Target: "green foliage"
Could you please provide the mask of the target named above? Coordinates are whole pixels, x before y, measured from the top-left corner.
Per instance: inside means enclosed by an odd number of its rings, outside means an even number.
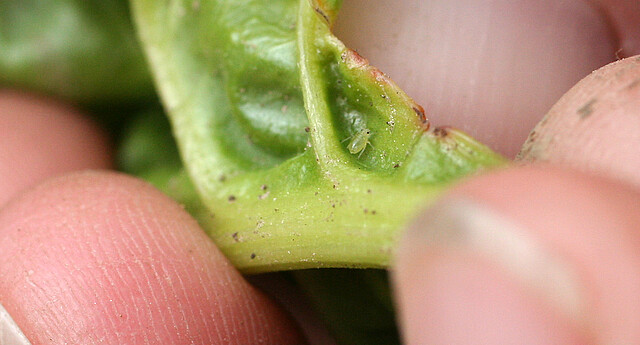
[[[98,105],[131,104],[153,96],[154,92],[150,77],[130,19],[127,1],[121,0],[1,0],[0,5],[0,86],[25,89],[45,93],[85,105]]]
[[[430,129],[422,110],[385,75],[339,41],[330,31],[341,1],[278,0],[274,1],[240,0],[134,0],[131,6],[186,168],[204,204],[209,209],[207,231],[236,266],[245,272],[258,272],[316,267],[387,267],[399,230],[415,212],[430,201],[451,181],[474,171],[503,162],[502,158],[460,132],[450,129]],[[349,152],[350,140],[366,129],[370,130],[367,150]]]

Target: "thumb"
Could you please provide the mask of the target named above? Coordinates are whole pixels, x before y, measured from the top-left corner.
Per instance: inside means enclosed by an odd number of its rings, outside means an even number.
[[[640,238],[638,234],[640,195],[628,186],[605,179],[550,167],[527,167],[507,170],[475,178],[459,186],[446,198],[421,216],[407,233],[399,248],[393,276],[399,303],[400,319],[407,344],[487,345],[508,344],[640,344],[640,313],[640,298]]]

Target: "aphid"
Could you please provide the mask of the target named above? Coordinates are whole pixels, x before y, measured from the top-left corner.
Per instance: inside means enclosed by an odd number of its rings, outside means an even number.
[[[347,148],[351,154],[358,154],[358,159],[362,154],[368,145],[373,148],[373,146],[370,142],[369,138],[371,137],[371,131],[366,128],[361,130],[353,135],[343,140],[343,142],[347,140],[352,139],[347,146]]]

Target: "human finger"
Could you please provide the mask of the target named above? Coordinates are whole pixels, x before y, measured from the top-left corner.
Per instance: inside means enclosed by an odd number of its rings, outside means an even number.
[[[589,75],[563,96],[530,134],[519,155],[519,159],[526,162],[547,162],[569,166],[581,170],[608,176],[628,182],[640,188],[640,127],[640,55],[609,64]]]
[[[177,204],[146,183],[117,173],[99,172],[84,172],[63,176],[49,181],[12,200],[0,213],[0,301],[15,322],[33,344],[300,344],[305,343],[297,328],[285,313],[271,301],[245,281],[186,212]]]
[[[394,278],[404,336],[408,344],[626,344],[639,343],[640,301],[637,297],[640,292],[640,238],[638,233],[640,194],[628,185],[604,178],[547,166],[529,166],[501,171],[472,179],[455,188],[450,195],[422,215],[413,225],[400,245],[394,268]]]
[[[57,102],[53,100],[8,90],[0,90],[0,207],[18,192],[43,180],[48,177],[75,170],[90,169],[104,169],[112,167],[111,149],[106,134],[78,111],[71,107]]]

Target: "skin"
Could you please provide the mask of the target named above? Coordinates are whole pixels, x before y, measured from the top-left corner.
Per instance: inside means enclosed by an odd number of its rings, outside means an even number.
[[[577,169],[615,177],[640,187],[640,176],[637,172],[640,167],[640,157],[637,153],[637,147],[631,143],[638,143],[640,134],[636,131],[640,126],[640,120],[635,109],[640,109],[640,70],[640,61],[637,57],[619,61],[596,71],[584,79],[563,97],[550,111],[531,133],[519,156],[521,161],[542,161],[571,166]],[[609,129],[612,120],[626,125]],[[601,129],[597,131],[585,131],[585,127]],[[577,116],[569,116],[571,111]],[[625,164],[617,164],[621,159]],[[610,129],[615,131],[612,136]]]
[[[84,169],[108,169],[112,167],[111,147],[107,137],[97,126],[89,121],[77,110],[65,104],[49,99],[0,89],[0,127],[3,133],[0,137],[0,156],[3,163],[0,167],[0,207],[9,200],[11,196],[47,178],[72,171]]]
[[[301,343],[300,334],[285,313],[238,275],[180,207],[144,183],[115,173],[80,173],[54,179],[18,196],[18,191],[58,172],[42,168],[37,159],[26,161],[19,171],[38,178],[0,188],[0,196],[11,200],[0,212],[0,253],[7,259],[0,261],[0,300],[34,344],[55,344],[71,339],[81,343],[119,344],[124,338],[136,343],[170,343],[184,340],[207,341],[209,336],[220,344],[255,343],[261,338],[272,344]],[[599,344],[619,333],[624,343],[640,343],[635,325],[640,321],[634,305],[640,285],[632,277],[640,276],[636,212],[629,212],[629,205],[640,205],[638,189],[629,181],[600,172],[600,176],[561,166],[544,165],[509,169],[466,180],[441,201],[467,199],[518,225],[522,232],[538,240],[544,250],[555,253],[584,281],[583,298],[588,301],[588,327],[565,314],[486,258],[444,247],[435,251],[413,231],[408,233],[405,241],[416,245],[398,256],[394,276],[404,337],[408,344],[488,344],[521,343],[524,338],[532,344]],[[466,107],[487,114],[464,118],[479,137],[492,138],[491,145],[513,155],[525,139],[495,134],[503,126],[527,133],[540,118],[538,112],[511,119],[510,113],[481,111],[485,105],[479,97],[464,97]],[[635,53],[638,22],[640,12],[620,11],[625,16],[608,18],[619,26],[616,39],[599,24],[584,30],[597,34],[571,42],[573,49],[587,49],[594,39],[614,49],[618,40],[624,42],[629,55]],[[548,59],[533,59],[526,69],[545,72],[549,61],[566,61],[566,44],[551,40],[547,47],[563,46],[540,54]],[[610,146],[612,136],[599,135],[600,128],[593,126],[583,129],[597,141],[591,155],[580,156],[587,162],[599,158],[597,149]],[[618,120],[619,112],[604,109],[597,115],[609,123],[608,134],[623,131],[629,124]],[[468,73],[457,68],[457,49],[448,49],[436,60],[452,73]],[[469,86],[466,90],[499,87],[510,89],[508,65],[502,66],[504,78]],[[37,128],[18,107],[4,108],[8,118],[25,125],[24,133]],[[78,160],[92,162],[96,156],[81,150],[84,146],[80,140],[57,148],[76,148]],[[568,15],[551,24],[562,32],[564,25],[586,25],[583,18],[576,24]],[[587,54],[575,64],[596,66],[602,63],[598,54]],[[462,99],[442,91],[423,104]],[[633,9],[632,1],[601,2],[603,10],[625,5]],[[568,81],[559,69],[542,86]],[[47,127],[50,133],[65,132],[64,121],[54,121]],[[554,103],[536,85],[535,101]],[[627,116],[638,116],[638,107],[621,107]],[[518,28],[503,23],[495,31],[516,32]],[[623,157],[611,163],[613,167],[624,167],[629,161]],[[89,131],[82,137],[100,142],[100,135]],[[561,116],[575,116],[575,107],[566,107]],[[433,88],[445,89],[444,81],[435,77]],[[0,126],[0,138],[11,134],[7,126]],[[1,155],[0,167],[16,163]],[[1,145],[9,152],[26,152],[7,144]],[[610,96],[622,102],[631,102],[624,94]],[[42,150],[44,145],[29,145],[29,150]],[[448,39],[465,47],[470,45],[453,38]],[[501,52],[489,49],[487,59]],[[501,99],[512,105],[511,94]],[[217,311],[203,318],[199,314],[213,310]],[[508,51],[523,49],[514,43]],[[638,148],[638,140],[625,143]],[[124,258],[134,263],[122,266]],[[202,296],[220,296],[215,301]],[[586,88],[578,96],[594,91]],[[452,115],[452,122],[464,116]],[[437,332],[453,328],[457,332]],[[597,10],[589,16],[602,16]],[[123,284],[110,284],[118,278]],[[233,336],[224,330],[237,330]],[[451,338],[452,333],[466,338]],[[108,153],[107,143],[101,149]]]

